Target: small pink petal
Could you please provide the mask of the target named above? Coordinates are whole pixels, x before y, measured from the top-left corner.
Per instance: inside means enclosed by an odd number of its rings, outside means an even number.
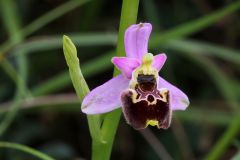
[[[136,58],[140,60],[142,59],[142,56],[148,52],[148,42],[150,34],[152,29],[152,25],[149,23],[139,23],[141,24],[133,25],[132,25],[126,30],[124,39],[125,45],[125,49],[127,57],[134,58]]]
[[[170,93],[170,106],[172,109],[173,110],[185,110],[188,106],[190,103],[188,98],[186,94],[176,87],[165,80],[163,78],[159,77],[158,84],[158,89],[163,88],[165,88],[169,89]]]
[[[121,69],[121,71],[127,78],[131,79],[132,74],[133,70],[135,70],[140,64],[140,63],[137,59],[133,58],[123,57],[114,57],[112,58],[112,62],[120,71]]]
[[[164,64],[167,58],[166,54],[162,53],[163,54],[159,54],[155,56],[154,55],[154,59],[152,65],[152,66],[158,70],[159,71],[160,71]]]
[[[81,106],[82,112],[83,112],[87,114],[99,114],[111,111],[117,108],[121,107],[121,99],[120,101],[121,92],[127,88],[128,88],[129,82],[129,81],[126,77],[121,74],[121,75],[118,76],[113,78],[102,85],[92,90],[84,99]]]

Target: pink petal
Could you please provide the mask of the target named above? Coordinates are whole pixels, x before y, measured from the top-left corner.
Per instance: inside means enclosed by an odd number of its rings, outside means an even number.
[[[148,52],[148,40],[152,29],[152,25],[149,23],[139,23],[141,24],[133,25],[132,25],[126,30],[124,39],[125,45],[125,49],[127,57],[134,58],[136,58],[140,60],[142,59],[142,56]]]
[[[186,94],[184,93],[179,89],[165,80],[163,78],[159,77],[158,84],[158,89],[162,88],[166,88],[170,90],[170,106],[172,109],[173,110],[184,110],[188,107],[189,103],[190,103],[188,98]]]
[[[121,69],[121,71],[127,78],[131,79],[132,74],[133,70],[137,68],[140,64],[140,63],[137,59],[133,58],[121,57],[114,57],[112,58],[112,62],[120,71]]]
[[[167,58],[166,54],[162,53],[163,54],[159,54],[155,56],[154,55],[154,59],[152,65],[152,66],[158,70],[159,71],[160,71],[164,64]]]
[[[129,82],[129,80],[121,74],[121,75],[118,76],[113,78],[107,82],[100,86],[92,90],[84,99],[81,106],[82,112],[86,113],[87,114],[99,114],[111,111],[117,108],[121,107],[121,99],[120,101],[121,92],[127,88],[128,88]]]

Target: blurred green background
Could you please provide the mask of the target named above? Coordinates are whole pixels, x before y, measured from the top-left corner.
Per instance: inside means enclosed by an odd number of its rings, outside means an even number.
[[[90,159],[91,153],[91,141],[85,116],[80,110],[80,104],[74,92],[68,72],[62,49],[62,34],[69,35],[77,47],[82,71],[91,89],[103,83],[112,77],[113,67],[110,61],[115,52],[122,0],[113,1],[106,0],[0,0],[0,87],[0,160],[21,160],[26,159],[33,160],[37,158],[23,152],[7,148],[2,141],[6,141],[23,144],[45,153],[59,160],[73,160]],[[179,87],[189,96],[191,104],[187,110],[174,112],[172,124],[169,130],[159,130],[153,127],[139,132],[127,125],[122,117],[116,137],[111,159],[129,160],[136,159],[143,160],[168,159],[185,160],[200,159],[232,159],[236,160],[240,158],[240,101],[240,53],[239,49],[240,43],[240,1],[228,0],[172,0],[168,1],[160,0],[140,0],[138,22],[149,22],[153,24],[153,32],[150,38],[149,51],[156,54],[163,52],[167,54],[168,59],[160,74],[164,78]]]

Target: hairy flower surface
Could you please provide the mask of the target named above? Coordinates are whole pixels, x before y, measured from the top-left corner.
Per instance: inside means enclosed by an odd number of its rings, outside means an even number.
[[[82,111],[87,114],[98,114],[111,111],[122,106],[123,112],[127,123],[136,129],[141,129],[145,128],[149,125],[156,126],[160,128],[166,129],[170,126],[172,111],[177,110],[184,110],[188,107],[189,103],[188,97],[182,91],[159,76],[158,74],[165,62],[167,58],[165,54],[159,54],[155,56],[148,52],[148,41],[152,28],[151,23],[142,23],[130,26],[126,31],[124,41],[125,45],[126,57],[113,57],[112,62],[122,73],[100,86],[92,90],[84,99],[82,103]]]

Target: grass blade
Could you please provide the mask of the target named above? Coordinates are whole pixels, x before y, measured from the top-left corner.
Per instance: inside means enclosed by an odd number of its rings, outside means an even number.
[[[165,32],[160,35],[155,35],[150,39],[152,42],[151,44],[150,42],[150,47],[156,46],[160,44],[168,42],[168,41],[173,39],[185,37],[189,35],[197,32],[211,25],[219,20],[225,16],[230,14],[239,9],[240,7],[240,1],[237,1],[209,15],[207,15],[203,17],[196,20],[191,21],[178,26]]]
[[[45,154],[34,149],[24,145],[15,143],[6,142],[0,141],[0,148],[8,148],[17,150],[27,153],[36,157],[43,160],[54,160],[53,158]]]

